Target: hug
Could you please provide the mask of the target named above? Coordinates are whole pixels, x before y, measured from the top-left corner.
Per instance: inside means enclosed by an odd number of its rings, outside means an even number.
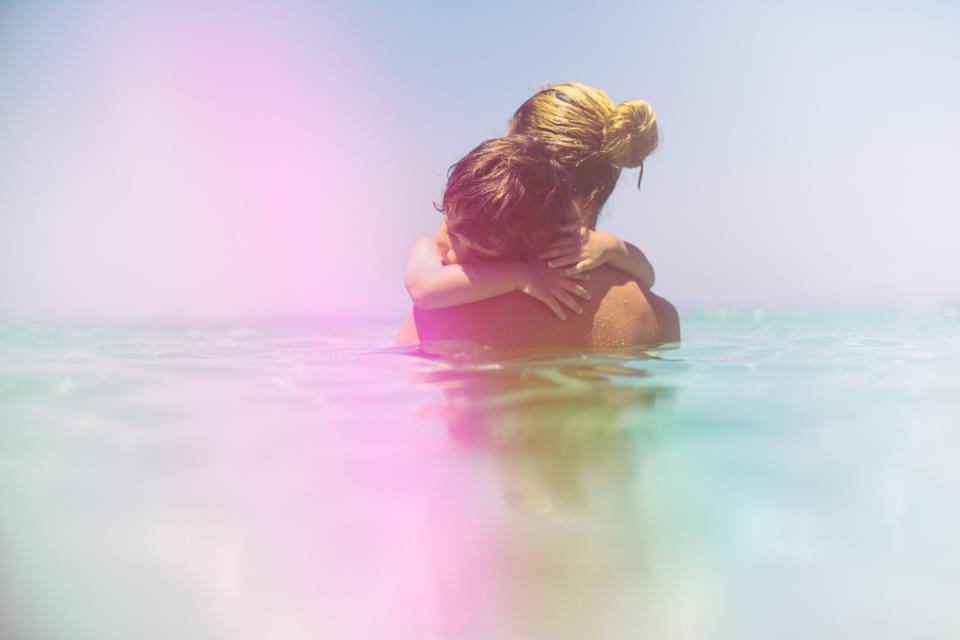
[[[595,350],[642,348],[680,340],[678,313],[670,303],[651,292],[655,277],[653,268],[641,250],[613,235],[596,231],[597,221],[624,168],[643,167],[644,160],[656,149],[659,139],[655,114],[646,102],[634,100],[615,106],[603,91],[577,82],[548,87],[528,99],[513,115],[506,136],[485,141],[452,166],[439,210],[445,215],[437,235],[419,239],[412,248],[404,282],[415,306],[398,337],[398,345],[424,347],[454,341],[495,349],[568,348]]]

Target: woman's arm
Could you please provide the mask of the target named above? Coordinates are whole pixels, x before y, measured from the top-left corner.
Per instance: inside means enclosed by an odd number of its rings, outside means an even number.
[[[552,268],[568,267],[564,272],[568,275],[579,274],[606,264],[626,273],[649,288],[653,286],[655,279],[655,274],[652,266],[641,250],[612,234],[594,231],[586,227],[566,227],[567,235],[543,252],[538,257],[547,261],[547,265]]]
[[[589,276],[585,274],[566,275],[537,264],[506,260],[488,262],[444,265],[440,255],[436,238],[428,237],[416,241],[411,251],[404,282],[414,304],[425,309],[440,308],[473,302],[516,291],[521,291],[543,302],[561,319],[566,317],[560,303],[578,313],[583,311],[573,296],[589,299],[589,293],[573,280],[586,280]]]

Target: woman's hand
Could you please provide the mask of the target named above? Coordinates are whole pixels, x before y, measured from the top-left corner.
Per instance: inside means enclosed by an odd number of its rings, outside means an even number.
[[[565,273],[570,276],[594,269],[620,257],[627,255],[627,248],[625,243],[617,237],[611,234],[593,231],[587,227],[574,224],[562,228],[562,237],[537,256],[541,259],[547,261],[547,266],[551,268],[567,267]]]
[[[588,274],[575,274],[565,275],[539,263],[530,263],[518,289],[524,293],[542,302],[552,310],[556,316],[562,320],[567,318],[561,304],[578,314],[584,311],[574,296],[584,299],[590,299],[590,293],[575,281],[586,281],[590,278]]]

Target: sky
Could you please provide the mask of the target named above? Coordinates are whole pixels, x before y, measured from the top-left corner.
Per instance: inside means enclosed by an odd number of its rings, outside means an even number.
[[[626,171],[599,224],[642,248],[657,270],[656,291],[684,311],[708,308],[812,310],[927,307],[960,301],[960,116],[960,4],[922,0],[918,2],[559,2],[538,6],[499,2],[265,2],[259,3],[3,2],[0,11],[0,319],[216,320],[327,317],[401,318],[409,304],[401,282],[406,252],[415,238],[435,232],[441,218],[431,204],[441,198],[447,168],[481,141],[503,134],[512,111],[544,84],[577,81],[603,88],[615,102],[640,98],[654,106],[661,131],[661,147],[646,163],[642,191],[636,189],[636,171]]]

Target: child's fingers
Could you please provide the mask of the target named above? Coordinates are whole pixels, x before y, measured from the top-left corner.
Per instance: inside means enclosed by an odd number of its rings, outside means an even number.
[[[572,280],[587,281],[590,279],[590,275],[586,272],[582,273],[566,274],[565,276],[568,280]]]
[[[578,314],[582,314],[583,309],[571,295],[562,289],[555,289],[552,293],[558,300]]]
[[[578,253],[581,246],[579,241],[566,241],[561,243],[557,243],[549,247],[538,254],[538,258],[543,259],[548,259],[572,253]]]
[[[591,296],[590,292],[580,285],[574,282],[567,280],[564,281],[559,285],[574,295],[581,297],[581,298],[589,300]]]
[[[585,226],[580,223],[573,223],[560,227],[560,234],[572,234],[581,237],[586,236],[590,231],[589,227]]]
[[[565,320],[566,316],[559,304],[551,295],[544,295],[536,291],[529,294],[550,308],[553,313],[561,320]]]
[[[566,316],[561,307],[555,299],[547,297],[549,298],[543,300],[547,305],[554,313],[560,320],[565,320]]]
[[[596,266],[593,260],[589,259],[585,259],[580,261],[572,267],[566,270],[565,274],[569,276],[575,275],[583,272],[593,268]]]
[[[576,264],[581,261],[581,257],[578,252],[577,254],[571,254],[552,259],[547,262],[547,266],[551,268],[561,267]]]

